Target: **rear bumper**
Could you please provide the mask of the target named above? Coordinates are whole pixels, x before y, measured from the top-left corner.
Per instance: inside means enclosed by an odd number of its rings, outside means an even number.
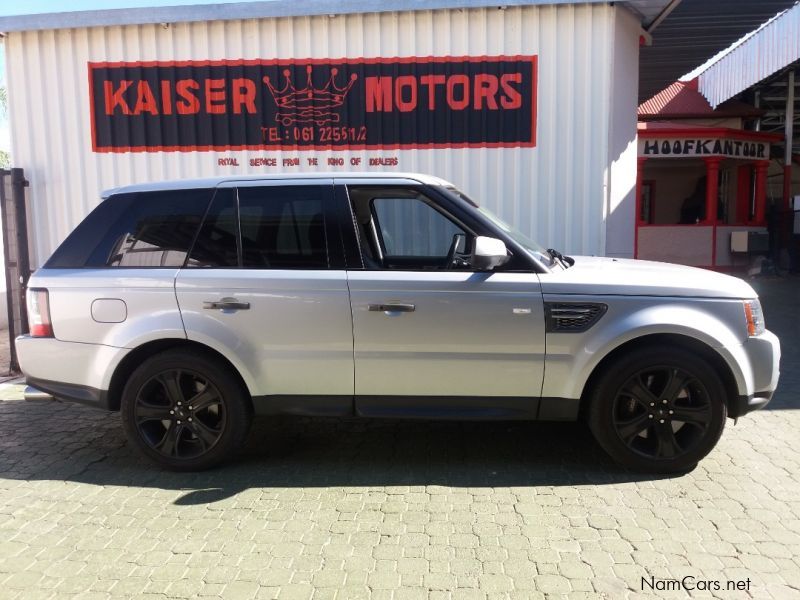
[[[27,385],[24,391],[24,399],[27,401],[52,401],[56,399],[53,396],[47,392],[38,389],[29,385]]]
[[[108,395],[111,374],[129,350],[103,345],[62,341],[54,338],[36,338],[26,335],[16,337],[15,343],[19,364],[28,385],[52,396],[56,399],[80,403],[109,411],[110,407]]]
[[[113,410],[110,406],[107,391],[81,385],[49,381],[26,377],[26,384],[34,389],[30,392],[26,389],[25,394],[26,399],[36,396],[42,397],[41,393],[36,395],[36,391],[51,395],[55,400],[59,400],[78,403],[100,409],[107,410]]]

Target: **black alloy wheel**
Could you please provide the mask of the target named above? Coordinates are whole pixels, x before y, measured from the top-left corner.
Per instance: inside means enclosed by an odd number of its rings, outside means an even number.
[[[713,449],[722,434],[727,414],[727,392],[715,368],[703,357],[688,349],[679,347],[646,348],[624,355],[606,367],[589,394],[588,421],[594,436],[606,452],[620,464],[639,470],[662,473],[676,473],[690,470]]]
[[[233,456],[244,445],[252,419],[253,411],[251,399],[240,377],[228,364],[207,352],[190,348],[183,348],[164,351],[148,358],[131,374],[122,393],[121,410],[124,429],[130,443],[149,459],[164,467],[175,470],[192,471],[210,468]]]
[[[137,396],[134,410],[136,426],[142,438],[157,452],[167,458],[185,459],[198,457],[211,449],[219,442],[225,427],[226,412],[221,393],[208,379],[193,371],[178,369],[171,369],[153,376],[141,387]]]
[[[619,390],[615,399],[612,418],[616,432],[623,443],[634,452],[651,459],[674,459],[683,455],[702,441],[712,420],[711,400],[705,386],[697,378],[677,367],[661,365],[640,371],[627,380]]]

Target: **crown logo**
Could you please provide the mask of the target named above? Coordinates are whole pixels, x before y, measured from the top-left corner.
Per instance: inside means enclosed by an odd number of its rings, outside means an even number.
[[[335,79],[339,71],[336,67],[330,69],[330,78],[322,88],[314,88],[312,81],[312,65],[306,65],[307,78],[306,85],[303,89],[297,89],[292,83],[290,70],[286,68],[283,72],[286,82],[283,88],[279,90],[272,83],[269,76],[264,76],[263,81],[269,90],[278,108],[274,119],[286,127],[296,123],[313,123],[320,125],[329,122],[340,122],[340,116],[333,110],[342,106],[346,96],[358,77],[355,73],[351,74],[346,86],[342,87],[337,86]]]

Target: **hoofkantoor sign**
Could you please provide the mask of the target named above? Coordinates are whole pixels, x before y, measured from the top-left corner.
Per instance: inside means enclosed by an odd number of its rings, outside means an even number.
[[[536,145],[537,56],[499,56],[495,57],[418,57],[389,59],[185,61],[181,62],[89,63],[93,150],[100,152],[177,151],[283,149],[352,149],[492,147],[530,147]]]
[[[658,157],[667,158],[705,156],[721,156],[733,158],[760,160],[768,160],[770,156],[770,143],[745,139],[725,138],[643,138],[640,133],[638,153],[639,157]]]

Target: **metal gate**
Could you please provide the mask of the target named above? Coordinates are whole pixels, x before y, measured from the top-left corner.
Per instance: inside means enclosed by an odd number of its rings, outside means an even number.
[[[21,168],[13,168],[9,170],[0,169],[0,215],[2,219],[3,245],[5,264],[6,294],[8,317],[8,332],[10,344],[10,371],[19,371],[14,341],[16,336],[29,331],[25,297],[26,287],[30,274],[26,197],[26,190],[28,183]]]

